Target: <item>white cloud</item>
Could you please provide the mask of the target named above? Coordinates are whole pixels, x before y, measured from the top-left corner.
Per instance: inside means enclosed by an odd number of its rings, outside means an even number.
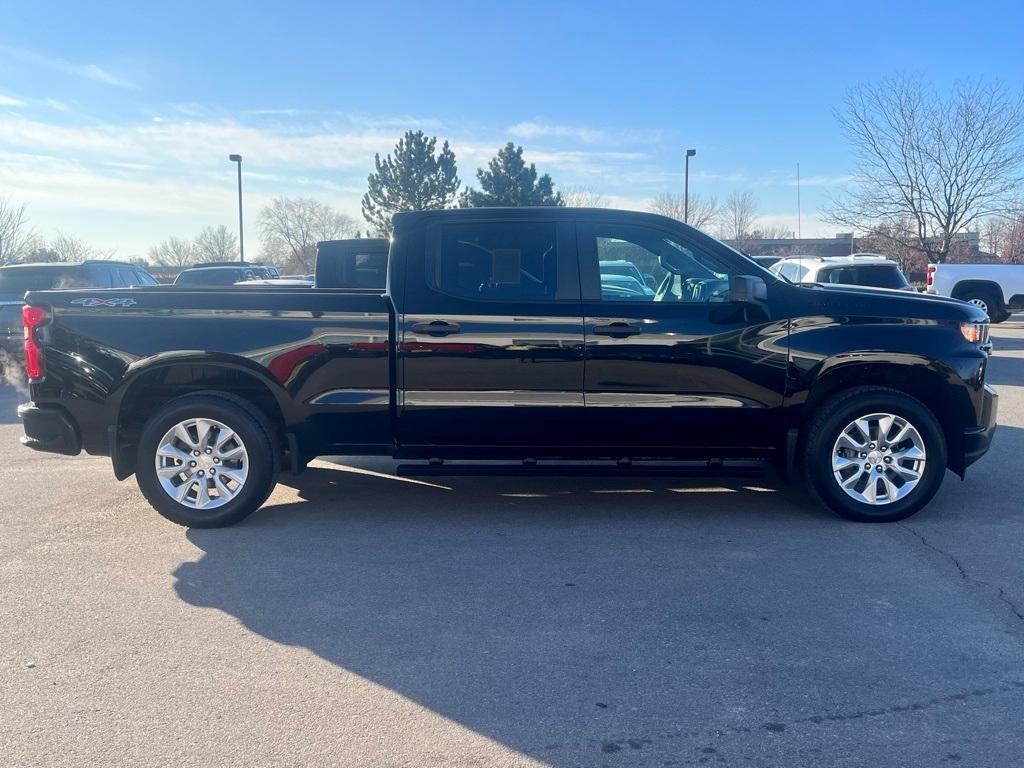
[[[142,178],[131,176],[105,174],[74,161],[43,155],[0,152],[0,188],[11,190],[16,198],[31,201],[47,201],[88,209],[120,212],[125,214],[142,213],[205,215],[213,208],[230,207],[232,185],[228,178],[222,185],[198,183],[194,180],[172,180],[158,177]]]
[[[45,101],[48,106],[60,112],[67,113],[71,111],[71,107],[64,102],[51,98],[47,98]]]
[[[616,130],[554,123],[540,119],[517,123],[507,128],[507,133],[518,139],[554,138],[559,139],[566,139],[587,144],[619,145],[624,144],[634,145],[655,143],[661,139],[662,131],[626,130]]]
[[[24,106],[25,102],[18,99],[0,94],[0,106],[13,107],[17,107]]]
[[[85,64],[73,62],[57,57],[43,55],[33,51],[4,45],[0,45],[0,53],[27,63],[78,77],[87,79],[116,87],[134,89],[136,85],[127,79],[108,70],[94,63]]]

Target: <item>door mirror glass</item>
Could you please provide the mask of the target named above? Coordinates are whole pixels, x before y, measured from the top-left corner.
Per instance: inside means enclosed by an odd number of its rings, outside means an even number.
[[[767,287],[765,282],[761,277],[745,275],[738,275],[731,278],[730,287],[730,301],[734,303],[747,303],[762,302],[767,300]]]

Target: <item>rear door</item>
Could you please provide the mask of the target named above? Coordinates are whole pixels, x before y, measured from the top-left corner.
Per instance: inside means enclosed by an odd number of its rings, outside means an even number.
[[[587,441],[629,454],[683,455],[712,446],[763,449],[778,440],[778,418],[784,392],[787,353],[785,320],[770,317],[768,305],[732,304],[728,289],[733,276],[758,273],[757,268],[719,244],[686,233],[610,216],[585,220],[578,225],[586,344],[585,396]],[[654,274],[659,286],[654,296],[622,291],[616,282],[602,278],[599,262],[616,259],[631,260],[642,273]]]
[[[492,449],[499,454],[558,453],[558,448],[577,444],[583,411],[583,328],[574,227],[571,219],[524,213],[520,216],[496,218],[456,216],[429,219],[406,252],[405,299],[399,322],[399,440],[404,450],[465,447],[475,456]]]

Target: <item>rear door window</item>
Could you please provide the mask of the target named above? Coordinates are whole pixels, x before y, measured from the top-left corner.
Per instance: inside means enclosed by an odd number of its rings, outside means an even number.
[[[133,269],[129,268],[118,268],[117,272],[117,276],[119,284],[125,287],[131,287],[139,284],[137,272]]]
[[[557,229],[554,222],[473,222],[441,225],[439,242],[427,264],[429,283],[438,290],[457,297],[480,300],[496,300],[544,301],[557,299],[559,292]]]

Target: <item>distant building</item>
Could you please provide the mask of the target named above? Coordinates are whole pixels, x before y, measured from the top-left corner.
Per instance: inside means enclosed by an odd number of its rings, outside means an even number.
[[[858,252],[871,251],[870,238],[856,238],[852,232],[842,232],[831,238],[777,238],[765,239],[757,238],[729,243],[734,247],[750,255],[759,256],[800,254],[825,257],[830,256],[843,256]],[[976,232],[965,232],[954,236],[954,245],[971,254],[977,254],[980,244],[980,234]]]
[[[843,256],[857,252],[857,240],[852,233],[837,233],[834,238],[790,238],[752,239],[732,244],[745,253],[759,256],[801,254],[816,256]]]

